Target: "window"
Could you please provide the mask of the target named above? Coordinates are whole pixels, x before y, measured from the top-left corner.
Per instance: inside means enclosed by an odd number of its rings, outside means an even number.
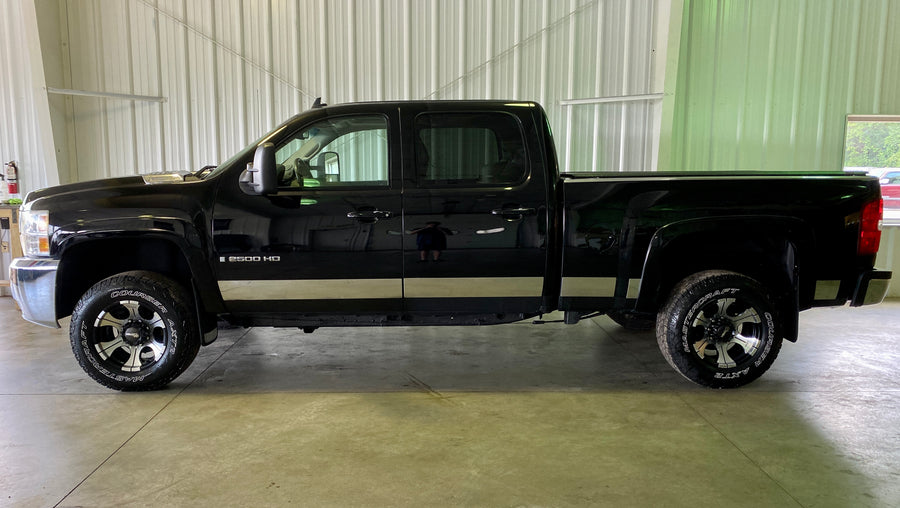
[[[387,120],[381,115],[366,115],[329,118],[316,122],[292,136],[277,148],[275,157],[277,166],[279,188],[341,187],[366,185],[387,186],[389,179]]]
[[[509,185],[519,183],[528,175],[528,162],[519,122],[514,116],[503,113],[426,113],[418,116],[415,123],[416,143],[416,163],[419,185]]]
[[[900,116],[884,115],[851,115],[847,117],[844,157],[844,170],[864,170],[879,178],[884,202],[884,225],[900,225]]]

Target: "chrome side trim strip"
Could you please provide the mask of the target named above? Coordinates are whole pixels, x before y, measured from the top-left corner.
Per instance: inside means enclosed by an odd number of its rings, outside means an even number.
[[[273,280],[231,280],[219,281],[218,285],[225,301],[245,300],[310,300],[333,299],[398,299],[404,296],[408,298],[516,297],[541,297],[543,292],[543,277],[502,277],[498,278],[440,278],[380,279]]]
[[[449,298],[472,297],[542,297],[544,277],[499,277],[497,278],[412,278],[404,280],[404,290],[406,298]]]
[[[627,299],[637,299],[639,294],[641,279],[629,279],[627,291],[626,296]]]
[[[402,278],[395,279],[341,279],[307,280],[223,280],[218,283],[223,299],[227,301],[244,300],[310,300],[333,299],[402,299]]]
[[[561,294],[562,297],[613,297],[615,292],[616,277],[562,277]]]
[[[616,277],[562,277],[561,297],[615,297]],[[629,279],[626,298],[633,299],[638,297],[641,279]]]
[[[759,175],[749,174],[745,175],[738,172],[733,174],[718,176],[689,175],[653,176],[633,175],[628,177],[614,176],[583,177],[578,174],[572,174],[578,176],[564,180],[565,185],[584,183],[611,183],[656,181],[654,182],[687,181],[752,180],[817,180],[837,177],[846,179],[867,180],[873,178],[866,175],[856,175],[848,173],[843,175],[836,175],[832,173],[820,175],[809,174],[801,175],[790,174],[784,175]]]

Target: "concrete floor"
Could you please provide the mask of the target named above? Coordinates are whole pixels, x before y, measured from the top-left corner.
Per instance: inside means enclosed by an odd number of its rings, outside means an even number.
[[[603,316],[571,326],[518,324],[478,328],[324,329],[308,335],[295,330],[237,329],[224,331],[216,343],[202,350],[194,365],[166,391],[122,395],[99,386],[82,373],[71,354],[65,330],[53,331],[21,321],[9,298],[0,298],[0,505],[25,506],[491,506],[754,506],[900,506],[900,300],[862,309],[819,309],[803,313],[801,342],[786,345],[771,371],[755,383],[740,390],[716,391],[696,387],[676,375],[663,360],[651,334],[626,332]]]

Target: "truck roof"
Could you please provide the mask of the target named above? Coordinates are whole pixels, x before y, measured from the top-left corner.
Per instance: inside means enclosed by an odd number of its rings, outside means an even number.
[[[502,100],[491,99],[489,100],[409,100],[387,101],[365,101],[316,106],[311,109],[335,110],[347,108],[356,111],[368,109],[381,110],[414,106],[418,107],[427,106],[439,107],[444,110],[456,110],[463,111],[473,109],[503,109],[526,108],[541,108],[539,103],[532,101]]]

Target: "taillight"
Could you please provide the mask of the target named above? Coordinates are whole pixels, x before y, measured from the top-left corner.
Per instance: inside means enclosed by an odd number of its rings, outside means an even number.
[[[873,256],[877,254],[880,243],[882,227],[883,205],[883,201],[880,197],[879,199],[866,203],[861,212],[861,216],[857,251],[859,256]]]

